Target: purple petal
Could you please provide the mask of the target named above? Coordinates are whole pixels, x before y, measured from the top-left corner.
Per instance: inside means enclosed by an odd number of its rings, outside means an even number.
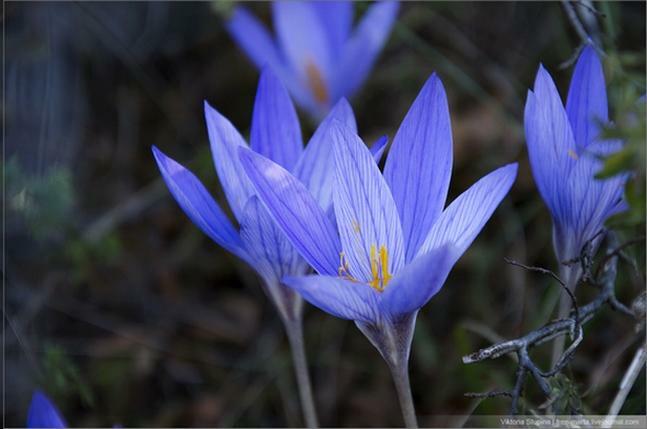
[[[353,4],[349,1],[314,1],[312,3],[316,10],[318,16],[327,35],[330,48],[332,53],[341,52],[344,43],[348,37],[352,27],[353,15]]]
[[[258,198],[254,195],[247,204],[241,224],[240,237],[254,263],[254,266],[262,277],[269,283],[278,283],[284,275],[298,275],[305,274],[304,261],[294,249],[285,235],[276,224]]]
[[[293,168],[299,158],[303,146],[299,121],[294,107],[286,89],[272,71],[266,68],[262,73],[259,81],[253,113],[250,142],[251,148],[289,170]]]
[[[374,158],[375,162],[379,164],[385,151],[388,141],[388,135],[383,135],[374,142],[370,147],[370,151]]]
[[[246,142],[229,120],[214,109],[205,101],[204,105],[205,115],[213,160],[223,189],[232,210],[239,222],[242,217],[245,204],[254,193],[251,185],[240,165],[237,151],[239,147],[247,147]]]
[[[554,218],[561,219],[564,215],[565,206],[563,188],[564,178],[574,166],[578,156],[569,121],[551,77],[541,65],[535,83],[534,93],[529,91],[524,114],[524,124],[529,158],[536,184],[539,191],[550,210]]]
[[[399,316],[408,314],[418,310],[428,302],[442,287],[451,269],[459,256],[456,249],[451,245],[446,245],[419,256],[406,266],[393,278],[384,291],[380,305],[383,311],[392,316]]]
[[[334,98],[343,96],[349,97],[355,93],[365,80],[382,48],[386,41],[396,17],[399,6],[399,2],[389,1],[383,1],[371,5],[361,20],[343,49],[339,65],[334,77]]]
[[[152,150],[157,164],[169,190],[179,205],[192,222],[214,241],[227,250],[247,261],[248,257],[238,234],[225,214],[196,176],[177,162],[163,154],[160,150],[153,145]]]
[[[518,168],[517,164],[513,163],[500,168],[483,177],[463,193],[446,208],[431,229],[419,251],[420,256],[446,244],[451,244],[455,247],[456,257],[460,257],[468,248],[506,195],[514,182]]]
[[[566,110],[571,124],[576,145],[580,151],[596,139],[600,130],[600,125],[608,123],[608,106],[604,75],[602,65],[594,47],[587,45],[580,55],[573,74],[566,104]]]
[[[341,122],[354,131],[358,130],[352,108],[346,99],[342,98],[337,103],[312,136],[293,172],[306,186],[322,208],[327,211],[332,203],[332,189],[334,165],[334,158],[329,134],[331,124],[336,120]]]
[[[388,255],[388,265],[389,273],[395,273],[403,264],[404,252],[400,222],[393,198],[383,177],[369,150],[354,132],[336,121],[332,127],[331,140],[334,146],[336,186],[333,193],[334,208],[345,257],[349,265],[349,270],[357,280],[372,281],[372,262],[381,249],[385,248]]]
[[[285,235],[276,224],[258,198],[254,196],[247,203],[241,225],[240,237],[246,248],[255,269],[265,281],[265,290],[281,314],[288,318],[292,312],[295,299],[299,299],[294,291],[281,285],[282,277],[288,275],[296,276],[305,274],[308,268],[307,263],[303,260],[290,243]]]
[[[45,394],[39,390],[36,390],[33,395],[30,405],[27,418],[27,428],[64,428],[68,426],[63,419],[60,412],[50,399]]]
[[[239,153],[242,165],[254,185],[259,197],[274,220],[297,250],[311,266],[321,274],[336,275],[338,270],[341,245],[334,227],[324,212],[302,183],[279,165],[248,149],[241,149]]]
[[[404,119],[395,137],[385,165],[384,175],[395,200],[401,220],[406,251],[406,262],[411,261],[417,253],[420,246],[444,207],[450,180],[452,165],[452,135],[447,98],[441,81],[434,73],[427,81]]]
[[[272,2],[273,9],[274,27],[282,50],[292,69],[300,79],[302,86],[310,87],[319,102],[326,104],[331,101],[329,89],[331,60],[330,55],[330,49],[326,32],[311,2],[285,1]]]
[[[316,275],[311,276],[287,277],[283,279],[283,283],[296,291],[307,301],[311,304],[332,315],[343,319],[359,321],[368,323],[373,322],[378,318],[377,302],[379,298],[378,293],[366,284],[353,282],[336,277]]]
[[[283,63],[275,42],[261,22],[256,18],[244,7],[236,7],[231,17],[227,22],[226,27],[232,37],[255,64],[260,69],[268,65],[274,69],[283,68]]]

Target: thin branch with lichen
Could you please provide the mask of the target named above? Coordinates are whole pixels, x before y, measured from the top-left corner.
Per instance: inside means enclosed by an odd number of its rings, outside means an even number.
[[[618,301],[615,294],[615,282],[617,270],[617,263],[621,253],[617,250],[624,246],[617,246],[615,236],[609,234],[606,254],[601,263],[601,267],[596,272],[597,276],[592,282],[600,287],[600,292],[596,298],[582,307],[578,307],[574,296],[570,293],[573,304],[569,317],[553,321],[518,338],[500,342],[462,357],[463,363],[467,364],[479,362],[490,359],[496,359],[504,355],[513,354],[517,356],[517,367],[514,386],[511,391],[503,391],[499,390],[481,393],[465,393],[469,397],[487,398],[499,396],[507,396],[511,398],[510,415],[518,414],[519,402],[527,375],[531,375],[543,393],[550,401],[551,397],[551,388],[547,379],[556,375],[570,362],[577,348],[583,339],[583,326],[603,307],[608,306],[614,310],[635,317],[634,313]],[[569,335],[572,341],[553,367],[546,371],[541,370],[528,354],[530,349],[541,344],[565,335]],[[517,262],[508,260],[512,264],[527,269],[549,275],[564,287],[564,283],[554,272],[542,268],[526,266]]]

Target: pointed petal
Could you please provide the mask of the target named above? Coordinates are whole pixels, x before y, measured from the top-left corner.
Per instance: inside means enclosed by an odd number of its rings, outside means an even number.
[[[153,146],[152,150],[157,164],[169,190],[179,205],[192,222],[214,241],[221,246],[244,260],[249,259],[238,234],[225,214],[196,176],[177,162],[163,154],[160,150]]]
[[[524,118],[525,132],[530,162],[537,187],[554,218],[562,219],[565,204],[563,200],[564,193],[560,190],[563,185],[563,178],[574,166],[578,156],[569,121],[551,77],[541,65],[534,85],[534,93],[529,91],[525,109]]]
[[[68,426],[63,419],[60,412],[50,399],[45,394],[39,390],[36,390],[33,395],[30,405],[27,418],[27,428],[64,428]]]
[[[226,27],[231,36],[254,63],[260,69],[268,65],[274,69],[282,67],[281,56],[273,39],[261,22],[255,17],[244,7],[236,7],[231,17],[226,23]]]
[[[315,132],[305,149],[294,170],[294,174],[309,190],[326,212],[332,203],[332,189],[334,165],[334,158],[329,134],[331,124],[336,120],[342,122],[356,133],[357,127],[352,108],[346,99],[341,98]]]
[[[565,188],[569,203],[567,207],[568,218],[563,222],[575,236],[573,247],[574,254],[566,255],[565,259],[571,259],[575,257],[584,244],[599,232],[607,218],[617,211],[622,205],[624,190],[624,185],[629,176],[625,173],[602,179],[596,179],[595,175],[603,166],[603,162],[593,153],[584,153],[580,158],[568,176]]]
[[[344,43],[348,37],[352,26],[353,16],[353,4],[349,1],[314,1],[313,3],[323,28],[327,35],[331,52],[340,52]]]
[[[259,197],[274,220],[297,250],[311,266],[321,274],[337,275],[341,246],[336,231],[327,216],[302,183],[279,165],[259,155],[248,149],[241,149],[239,153],[242,165],[254,185]]]
[[[240,237],[254,263],[254,266],[261,276],[269,283],[278,283],[283,276],[304,274],[304,261],[294,249],[285,235],[276,224],[257,196],[253,196],[247,203],[241,224]]]
[[[283,52],[292,68],[306,85],[310,84],[316,92],[318,84],[324,86],[318,89],[325,92],[319,95],[329,95],[328,88],[331,62],[329,45],[327,35],[313,5],[309,2],[286,1],[272,2],[273,10],[274,27]]]
[[[385,166],[384,175],[396,203],[402,224],[407,262],[413,259],[432,225],[440,214],[445,204],[452,168],[452,135],[447,98],[442,83],[434,73],[425,84],[403,121],[395,137]]]
[[[258,198],[254,195],[247,203],[241,225],[240,237],[248,252],[254,268],[264,280],[264,289],[280,313],[285,317],[290,317],[295,305],[295,299],[300,300],[297,293],[281,284],[281,279],[286,275],[296,276],[305,274],[308,268],[307,263],[303,260],[271,217]]]
[[[376,254],[383,245],[388,252],[388,268],[390,273],[396,272],[403,265],[404,251],[400,222],[393,198],[383,177],[369,150],[356,134],[339,122],[335,122],[332,127],[331,140],[334,146],[336,186],[333,193],[334,208],[344,253],[353,276],[359,280],[368,281],[372,280],[371,263],[371,253]]]
[[[608,108],[605,81],[602,65],[594,47],[587,45],[580,55],[573,74],[566,103],[566,110],[572,127],[576,145],[580,151],[596,139],[600,130],[600,124],[608,123]]]
[[[254,193],[251,184],[240,166],[237,151],[239,147],[247,147],[246,142],[229,120],[222,115],[205,101],[204,103],[205,115],[213,160],[221,184],[231,208],[238,221],[242,218],[244,207],[248,200]]]
[[[420,249],[419,254],[425,254],[448,243],[455,247],[457,259],[465,252],[479,233],[510,189],[516,177],[518,165],[514,163],[500,168],[483,177],[463,193],[446,208],[433,226]]]
[[[341,56],[340,62],[334,78],[334,98],[343,96],[351,97],[363,83],[374,64],[376,59],[387,39],[399,9],[399,3],[394,1],[381,1],[370,6],[344,47]]]
[[[378,293],[366,284],[353,282],[336,277],[316,275],[311,276],[285,277],[282,282],[297,292],[309,303],[334,316],[344,319],[366,322],[374,322],[378,317],[377,308]]]
[[[252,149],[277,163],[290,171],[299,159],[303,146],[299,121],[294,107],[286,89],[281,82],[270,69],[265,68],[262,73],[259,82],[253,113],[250,142]]]
[[[383,293],[380,307],[385,313],[395,317],[408,314],[418,310],[428,302],[442,287],[451,269],[458,258],[457,249],[450,244],[433,249],[429,252],[418,257],[397,274],[388,285]]]
[[[388,143],[388,135],[382,136],[371,145],[370,151],[374,158],[376,163],[380,162],[385,151],[386,147]]]

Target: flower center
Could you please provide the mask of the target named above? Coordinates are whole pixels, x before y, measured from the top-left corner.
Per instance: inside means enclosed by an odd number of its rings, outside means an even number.
[[[321,72],[313,61],[307,60],[305,68],[308,83],[312,91],[317,102],[323,104],[327,104],[329,101],[329,96],[325,81]]]
[[[378,292],[382,292],[392,278],[388,268],[388,252],[386,246],[382,245],[377,251],[376,245],[371,245],[370,251],[371,279],[366,283]],[[340,265],[338,269],[338,276],[352,282],[361,282],[357,278],[353,277],[350,273],[348,261],[346,259],[344,252],[340,252]]]

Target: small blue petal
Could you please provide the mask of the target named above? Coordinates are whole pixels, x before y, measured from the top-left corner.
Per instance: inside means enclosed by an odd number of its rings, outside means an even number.
[[[317,202],[302,183],[279,165],[248,149],[240,149],[239,154],[242,165],[254,185],[259,197],[276,223],[286,235],[292,244],[310,265],[321,274],[335,275],[338,271],[341,246],[339,239],[333,225]]]
[[[33,395],[29,409],[27,419],[27,428],[64,428],[68,426],[63,419],[60,412],[50,399],[40,390],[36,390]]]
[[[452,137],[448,103],[442,83],[435,73],[427,81],[409,110],[394,138],[385,166],[384,175],[394,197],[402,223],[407,262],[413,259],[432,225],[436,220],[444,207],[449,186],[452,166]]]
[[[343,319],[359,321],[367,323],[375,322],[379,316],[378,307],[379,293],[366,284],[353,282],[336,277],[317,275],[310,276],[290,277],[283,278],[283,283],[295,290],[309,303],[332,315]]]
[[[331,60],[331,54],[326,31],[317,15],[317,11],[310,2],[284,1],[272,2],[273,10],[274,27],[284,55],[290,64],[292,69],[302,82],[303,86],[313,85],[314,72],[321,78],[327,92],[329,87]]]
[[[396,17],[400,3],[392,1],[381,1],[371,5],[362,18],[344,47],[341,56],[334,78],[334,98],[344,96],[349,97],[353,95],[359,87],[363,84],[377,57],[386,41]]]
[[[305,185],[326,212],[332,204],[332,189],[334,165],[334,159],[330,139],[330,126],[335,120],[343,123],[351,129],[356,132],[357,128],[355,117],[352,108],[346,99],[342,98],[337,103],[312,136],[293,172]]]
[[[248,200],[254,193],[253,189],[240,164],[237,151],[239,147],[247,147],[246,142],[229,120],[214,109],[205,101],[204,105],[205,115],[213,160],[223,189],[232,210],[239,222],[242,217],[244,207]]]
[[[265,156],[289,170],[293,168],[300,156],[303,146],[299,121],[294,107],[286,89],[281,82],[270,69],[264,68],[259,81],[253,113],[251,130],[250,145],[253,150]]]
[[[479,233],[510,189],[516,177],[518,166],[514,163],[500,168],[483,177],[457,198],[445,209],[430,231],[419,251],[420,256],[446,244],[453,244],[456,254],[459,258],[467,249]]]
[[[331,140],[334,146],[336,186],[333,193],[334,208],[345,257],[348,263],[350,272],[357,280],[372,281],[372,253],[374,258],[383,246],[387,251],[389,273],[395,273],[404,263],[404,250],[401,227],[396,207],[388,187],[372,155],[358,136],[353,131],[336,121],[332,127]]]
[[[524,116],[525,132],[530,162],[537,187],[555,219],[563,219],[567,217],[566,209],[567,203],[564,199],[564,192],[560,191],[563,186],[563,177],[570,172],[576,162],[578,155],[569,121],[551,77],[544,68],[540,66],[535,83],[535,91],[528,94]]]
[[[608,108],[605,81],[601,62],[593,46],[587,45],[580,55],[573,74],[566,104],[566,111],[572,127],[576,145],[580,151],[598,138],[600,125],[608,123]]]
[[[348,37],[352,28],[353,14],[353,4],[349,1],[313,1],[312,3],[316,10],[318,16],[327,35],[331,52],[340,52],[344,43]]]
[[[294,305],[294,300],[298,299],[292,290],[281,285],[281,277],[288,275],[304,275],[308,268],[307,263],[303,260],[290,243],[284,233],[280,230],[258,198],[254,195],[247,203],[241,225],[240,237],[246,248],[255,269],[264,280],[266,291],[281,314],[288,318]]]
[[[244,7],[236,7],[231,17],[226,24],[227,29],[231,35],[238,44],[246,53],[259,69],[264,67],[269,66],[276,70],[283,67],[281,56],[273,39],[261,22],[255,17]]]
[[[383,135],[374,142],[370,147],[370,151],[374,158],[376,163],[380,162],[385,151],[386,147],[388,143],[388,135]]]
[[[459,256],[458,251],[452,244],[433,249],[427,253],[417,257],[394,277],[383,292],[380,307],[384,312],[392,317],[396,317],[408,314],[418,310],[428,302],[442,287],[451,269]]]
[[[169,190],[182,209],[195,225],[199,227],[204,233],[221,246],[244,260],[249,260],[246,252],[238,234],[222,210],[195,175],[178,163],[165,155],[153,145],[152,151],[163,178]]]

